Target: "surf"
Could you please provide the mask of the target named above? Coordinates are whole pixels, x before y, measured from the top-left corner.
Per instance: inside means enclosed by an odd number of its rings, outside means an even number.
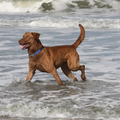
[[[105,9],[111,11],[119,11],[120,9],[120,1],[112,0],[114,1],[109,2],[109,0],[104,0],[104,2],[97,0],[93,0],[89,1],[89,0],[84,1],[78,0],[55,0],[57,1],[53,0],[33,0],[35,1],[31,0],[13,0],[9,1],[5,0],[1,0],[0,3],[0,13],[19,13],[23,12],[21,13],[32,12],[45,12],[50,11],[54,12],[61,11],[76,11],[78,9]]]

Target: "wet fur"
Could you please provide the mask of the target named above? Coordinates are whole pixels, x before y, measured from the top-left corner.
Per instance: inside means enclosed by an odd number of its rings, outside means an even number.
[[[81,33],[77,40],[76,40],[74,44],[70,45],[57,46],[51,47],[45,47],[44,45],[44,49],[39,53],[35,56],[31,57],[29,55],[29,71],[26,80],[26,82],[30,80],[31,80],[34,75],[36,70],[38,70],[44,72],[51,73],[58,83],[59,85],[63,85],[62,81],[61,80],[58,75],[57,71],[55,70],[60,67],[61,67],[62,70],[64,74],[68,77],[73,79],[73,81],[77,81],[77,78],[73,75],[71,71],[76,71],[80,70],[81,72],[81,76],[82,80],[86,80],[85,73],[85,67],[84,65],[80,65],[79,60],[79,56],[76,50],[76,49],[80,43],[84,40],[85,35],[85,31],[82,25],[79,24],[80,30],[81,28]],[[39,39],[40,34],[33,32],[35,33],[26,32],[21,40],[19,40],[19,44],[21,45],[26,44],[30,44],[30,46],[28,49],[28,54],[30,55],[37,51],[43,46],[40,40]]]

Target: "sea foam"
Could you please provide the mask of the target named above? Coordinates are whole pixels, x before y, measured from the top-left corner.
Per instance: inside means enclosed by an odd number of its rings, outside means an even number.
[[[108,10],[119,11],[120,9],[120,2],[115,0],[111,1],[107,0],[103,0],[105,1],[103,2],[99,0],[89,0],[91,1],[87,0],[85,1],[79,0],[73,1],[75,0],[55,0],[57,1],[51,0],[33,0],[35,1],[31,0],[13,0],[9,1],[5,0],[1,0],[0,5],[0,14],[1,12],[4,13],[4,12],[8,13],[13,12],[11,13],[28,12],[35,12],[42,11],[40,12],[47,11],[61,11],[65,10],[69,11],[74,10],[76,11],[77,9],[86,8],[90,10],[90,9],[94,9],[98,8],[98,9],[102,8],[101,11],[104,7],[105,9],[103,10]]]

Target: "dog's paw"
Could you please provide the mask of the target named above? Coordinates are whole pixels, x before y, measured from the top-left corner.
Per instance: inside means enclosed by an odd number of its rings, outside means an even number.
[[[74,78],[73,81],[74,82],[78,81],[77,78]]]
[[[25,83],[31,82],[31,80],[25,80]]]
[[[81,75],[82,80],[85,81],[86,81],[86,77],[83,75]]]

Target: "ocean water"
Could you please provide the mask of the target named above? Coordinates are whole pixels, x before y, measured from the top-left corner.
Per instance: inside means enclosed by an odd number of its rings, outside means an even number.
[[[48,0],[0,0],[0,120],[120,120],[120,1],[118,0]],[[79,29],[78,24],[82,24],[85,28],[86,33],[85,38],[82,44],[78,46],[77,50],[80,56],[80,63],[86,65],[86,73],[87,81],[83,82],[80,77],[80,71],[74,72],[72,73],[78,78],[78,82],[73,82],[66,77],[62,72],[60,68],[57,70],[60,77],[63,82],[64,86],[59,86],[54,78],[48,73],[44,73],[37,71],[33,78],[31,83],[24,84],[28,70],[28,57],[27,50],[21,50],[18,40],[22,38],[23,34],[26,32],[37,32],[41,34],[40,39],[44,46],[52,46],[59,45],[72,44],[78,37],[80,33]]]

